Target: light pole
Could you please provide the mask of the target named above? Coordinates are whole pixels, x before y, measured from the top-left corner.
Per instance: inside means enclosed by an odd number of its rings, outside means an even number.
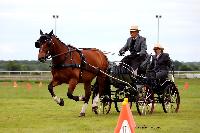
[[[160,15],[156,15],[156,17],[158,20],[158,25],[157,38],[157,43],[159,43],[159,18],[160,20],[162,16]]]
[[[55,36],[56,34],[56,20],[60,17],[57,15],[53,15],[53,17],[55,20]]]

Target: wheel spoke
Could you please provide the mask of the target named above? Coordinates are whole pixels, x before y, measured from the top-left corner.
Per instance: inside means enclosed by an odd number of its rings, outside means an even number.
[[[176,87],[174,86],[176,85],[171,84],[167,86],[164,91],[163,98],[163,102],[162,106],[163,104],[163,109],[165,113],[169,113],[178,112],[180,101],[180,99],[178,91]]]
[[[105,96],[101,99],[100,103],[100,107],[99,105],[98,111],[101,115],[101,113],[104,114],[108,114],[111,108],[111,97],[107,96]]]
[[[153,112],[154,104],[154,99],[152,90],[147,86],[146,85],[141,88],[139,90],[138,99],[137,97],[136,105],[138,112],[140,115],[144,115],[151,114]]]

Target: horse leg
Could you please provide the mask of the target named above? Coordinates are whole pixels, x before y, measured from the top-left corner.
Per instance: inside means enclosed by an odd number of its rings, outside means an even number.
[[[83,97],[79,96],[81,97],[77,96],[73,96],[73,92],[78,82],[76,79],[72,79],[69,81],[69,85],[67,94],[68,98],[76,101],[82,101],[83,99]]]
[[[92,109],[97,115],[98,111],[97,113],[98,107],[98,102],[99,98],[102,98],[102,100],[112,100],[110,99],[111,93],[111,84],[110,80],[108,76],[105,77],[105,75],[101,75],[97,77],[97,86],[96,84],[98,92],[96,93],[98,93],[94,99],[93,100]]]
[[[91,82],[86,82],[88,83],[84,83],[85,97],[82,97],[83,102],[84,100],[84,105],[82,106],[82,110],[81,110],[79,118],[80,117],[85,116],[86,109],[88,105],[89,100],[91,95]]]
[[[97,83],[96,81],[97,85],[96,84],[98,92],[98,93],[94,98],[92,104],[92,111],[96,113],[94,114],[98,114],[98,105],[99,97],[101,97],[103,95],[104,91],[105,78],[101,77],[102,76],[97,76]]]
[[[93,87],[93,91],[92,104],[92,111],[96,113],[94,114],[98,114],[97,110],[98,108],[99,92],[99,86],[98,81],[97,79]]]
[[[98,114],[98,110],[97,112],[98,108],[98,104],[99,96],[99,92],[94,98],[92,104],[92,111],[96,113],[94,114]]]
[[[58,83],[53,81],[52,80],[48,86],[48,89],[55,102],[61,106],[64,106],[64,100],[63,99],[56,96],[53,90],[53,86],[54,88],[57,84],[58,86]]]

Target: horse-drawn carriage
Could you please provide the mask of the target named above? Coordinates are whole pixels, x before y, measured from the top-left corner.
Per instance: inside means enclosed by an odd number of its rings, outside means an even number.
[[[124,98],[128,98],[130,107],[131,109],[133,102],[134,102],[136,106],[137,110],[140,115],[146,115],[147,113],[151,114],[154,110],[154,103],[158,103],[162,104],[163,109],[165,113],[172,112],[178,112],[179,109],[180,99],[179,93],[177,88],[174,82],[168,78],[160,79],[156,79],[147,77],[148,73],[153,73],[148,70],[148,66],[150,62],[151,55],[150,54],[138,69],[138,72],[134,71],[130,66],[121,62],[117,65],[114,61],[109,67],[109,72],[108,70],[109,75],[106,80],[105,85],[105,89],[104,94],[101,98],[100,101],[99,112],[105,114],[109,113],[109,112],[111,108],[111,104],[114,103],[114,106],[117,112],[120,112],[121,101],[122,102]],[[98,82],[96,82],[93,86],[93,96],[94,98],[98,89]],[[172,74],[171,76],[174,76],[173,71],[173,69],[171,70]]]
[[[54,35],[52,30],[49,34],[40,31],[41,36],[35,43],[35,47],[39,48],[38,61],[44,62],[51,57],[52,61],[51,71],[53,76],[52,81],[48,84],[48,89],[54,101],[61,106],[64,106],[64,102],[63,98],[59,98],[54,92],[54,87],[61,84],[65,83],[69,84],[67,95],[70,99],[77,101],[85,101],[79,116],[85,116],[86,109],[90,98],[91,92],[91,83],[96,76],[96,82],[93,86],[93,104],[92,106],[95,113],[101,112],[102,113],[109,113],[112,103],[114,103],[117,111],[119,112],[121,104],[124,98],[129,98],[130,108],[133,102],[136,103],[137,110],[140,115],[153,112],[155,102],[163,103],[162,104],[164,112],[168,112],[171,110],[178,112],[180,101],[178,90],[175,85],[173,81],[167,79],[156,81],[158,80],[146,78],[145,73],[147,69],[139,69],[139,75],[129,66],[121,62],[118,64],[115,62],[109,65],[108,59],[103,52],[97,49],[93,48],[88,48],[79,49],[70,45],[67,45],[61,41]],[[84,83],[85,96],[74,96],[73,93],[78,83]],[[97,102],[100,96],[100,105],[97,110]],[[148,66],[149,59],[151,58],[147,58],[147,62],[142,64]],[[112,85],[115,90],[111,89]],[[147,68],[145,67],[141,66],[141,68]]]

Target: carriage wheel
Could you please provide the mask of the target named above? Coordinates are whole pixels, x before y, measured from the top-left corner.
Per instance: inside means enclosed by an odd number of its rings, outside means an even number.
[[[138,89],[138,94],[136,100],[136,107],[139,114],[140,115],[152,114],[154,109],[154,94],[152,89],[147,85],[143,85],[142,87]]]
[[[178,90],[174,84],[169,84],[164,90],[163,96],[162,99],[162,104],[164,112],[167,113],[172,112],[170,113],[174,112],[178,112],[179,108],[180,100],[180,98]]]
[[[125,97],[126,99],[126,93],[124,91],[116,90],[114,100],[115,108],[117,112],[120,112],[122,103],[124,100]],[[129,102],[130,109],[132,106],[132,102]]]
[[[99,109],[99,113],[106,114],[108,114],[110,112],[112,101],[111,100],[111,96],[105,95],[100,101],[100,105],[98,111]]]

